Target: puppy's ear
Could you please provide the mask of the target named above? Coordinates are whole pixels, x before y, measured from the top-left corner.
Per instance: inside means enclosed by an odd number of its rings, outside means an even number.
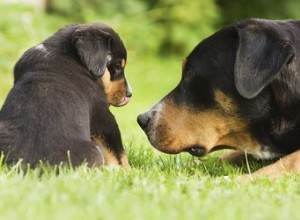
[[[291,61],[295,54],[294,49],[289,43],[280,37],[280,34],[271,32],[271,30],[265,30],[262,28],[258,28],[254,25],[247,27],[237,28],[239,37],[239,44],[236,56],[234,71],[235,84],[238,91],[243,97],[250,99],[256,96],[268,85],[276,78],[284,66]]]
[[[73,35],[73,44],[76,51],[82,63],[89,71],[95,80],[103,75],[108,64],[112,58],[110,47],[111,42],[111,38],[109,34],[105,32],[98,32],[95,34],[88,30],[76,30]]]

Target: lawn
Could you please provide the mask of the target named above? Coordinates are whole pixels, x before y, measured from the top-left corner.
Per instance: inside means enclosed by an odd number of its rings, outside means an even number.
[[[218,160],[218,152],[202,159],[196,158],[186,154],[176,155],[167,155],[159,152],[152,148],[144,134],[139,128],[136,122],[137,115],[150,107],[175,86],[179,82],[181,71],[181,59],[172,57],[159,58],[148,55],[138,56],[129,50],[129,55],[126,73],[133,89],[133,96],[131,102],[127,106],[120,108],[111,108],[117,119],[122,134],[123,142],[131,164],[131,169],[96,168],[92,169],[82,166],[76,169],[66,169],[60,168],[60,175],[55,175],[55,169],[43,168],[44,174],[40,175],[38,170],[30,170],[26,172],[20,170],[18,165],[9,169],[5,164],[0,167],[0,218],[5,220],[14,219],[32,220],[37,219],[115,219],[129,220],[138,219],[223,219],[256,219],[279,219],[300,219],[300,175],[286,176],[273,181],[266,179],[262,179],[246,184],[241,184],[236,177],[243,172],[249,172],[245,166],[241,168]],[[0,106],[3,102],[13,83],[12,73],[14,64],[25,49],[38,43],[58,28],[67,23],[63,20],[30,12],[21,8],[13,13],[9,13],[12,8],[0,7]],[[261,164],[254,161],[250,163],[250,172],[259,168]]]

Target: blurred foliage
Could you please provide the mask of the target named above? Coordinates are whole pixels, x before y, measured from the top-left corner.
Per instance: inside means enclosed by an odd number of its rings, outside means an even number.
[[[39,11],[41,19],[32,18],[33,9],[25,9],[18,5],[14,5],[14,11],[20,11],[21,19],[13,13],[9,14],[10,10],[2,6],[0,10],[2,19],[0,28],[1,32],[9,32],[12,30],[15,32],[5,35],[16,39],[23,30],[14,29],[7,26],[20,21],[27,34],[32,36],[28,42],[32,41],[35,42],[34,33],[37,27],[47,30],[54,30],[59,25],[71,23],[79,23],[95,21],[101,21],[109,24],[120,34],[132,57],[157,56],[173,56],[182,58],[187,55],[201,40],[209,35],[222,26],[245,18],[254,17],[276,19],[300,18],[300,0],[294,0],[212,0],[128,0],[124,1],[118,0],[66,0],[62,1],[58,0],[48,0],[47,15],[42,15],[43,13]],[[49,24],[42,25],[44,16],[52,17],[54,22]],[[23,38],[15,41],[14,47],[22,44]],[[32,23],[28,22],[30,19],[34,19]],[[0,44],[3,39],[0,34]],[[10,49],[10,44],[5,46]],[[9,19],[9,23],[4,21]]]
[[[134,51],[140,56],[155,55],[168,56],[173,55],[182,57],[187,55],[200,40],[206,37],[222,26],[245,18],[254,17],[274,19],[280,19],[299,18],[300,0],[294,0],[222,0],[129,0],[125,1],[115,0],[66,0],[62,1],[56,0],[53,0],[47,12],[61,15],[68,18],[73,22],[104,21],[110,24],[120,33],[128,48],[134,48]]]
[[[273,19],[300,19],[300,13],[299,9],[300,7],[300,1],[298,0],[250,0],[252,1],[246,0],[217,0],[217,4],[220,6],[222,15],[222,23],[223,25],[238,21],[238,20],[251,17]]]
[[[63,0],[65,1],[54,0],[52,5],[48,10],[49,13],[55,13],[69,18],[75,22],[85,22],[95,20],[108,21],[121,35],[126,41],[126,45],[137,50],[138,54],[145,55],[149,54],[171,55],[169,54],[184,56],[203,38],[213,32],[220,18],[218,10],[214,0],[151,0],[147,1],[139,0],[129,0],[127,1],[113,0],[108,1],[104,0]]]

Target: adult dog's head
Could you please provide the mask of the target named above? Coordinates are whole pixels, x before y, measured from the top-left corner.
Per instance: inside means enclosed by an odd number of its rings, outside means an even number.
[[[242,150],[261,158],[269,158],[279,155],[281,151],[276,144],[289,143],[293,145],[298,144],[294,135],[291,135],[297,114],[299,96],[299,80],[296,75],[296,70],[300,68],[296,61],[296,51],[300,51],[296,43],[300,32],[298,23],[291,21],[271,21],[255,19],[250,19],[222,29],[197,45],[184,62],[182,70],[182,78],[178,86],[148,111],[138,116],[138,122],[153,146],[161,151],[172,154],[186,151],[195,156],[202,156],[219,148],[232,148]],[[289,139],[285,134],[290,134]]]
[[[89,23],[85,24],[70,25],[63,28],[47,39],[42,43],[28,50],[16,65],[14,71],[15,79],[15,83],[26,73],[32,68],[44,68],[38,65],[50,65],[58,59],[62,59],[65,57],[64,63],[75,61],[78,63],[89,72],[89,77],[97,83],[103,86],[106,96],[108,104],[116,106],[122,106],[128,103],[132,94],[131,88],[125,76],[124,70],[127,59],[127,54],[125,46],[117,33],[108,25],[101,23]],[[35,65],[31,65],[34,60]],[[79,68],[77,66],[73,68]],[[71,64],[70,66],[75,66]]]

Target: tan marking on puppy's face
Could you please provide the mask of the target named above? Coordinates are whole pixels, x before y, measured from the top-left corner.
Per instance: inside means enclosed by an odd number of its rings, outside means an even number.
[[[126,64],[126,63],[125,59],[122,59],[121,64],[121,68],[124,69]]]
[[[130,90],[130,86],[127,85],[128,83],[125,78],[125,76],[119,79],[112,81],[111,79],[111,75],[108,69],[106,69],[104,75],[100,78],[103,84],[107,100],[108,103],[114,106],[121,106],[125,105],[129,102],[130,98],[131,97],[127,97],[128,90]],[[125,65],[125,64],[126,63],[122,64]]]
[[[247,125],[246,121],[239,117],[234,102],[220,91],[216,91],[215,96],[216,106],[205,110],[198,111],[197,109],[184,105],[179,106],[175,104],[169,99],[165,99],[152,109],[145,113],[151,115],[151,117],[147,134],[149,140],[157,149],[167,153],[179,153],[187,150],[192,146],[199,146],[205,149],[205,152],[208,153],[219,147],[228,147],[242,149],[255,152],[259,150],[259,146],[247,130]]]

